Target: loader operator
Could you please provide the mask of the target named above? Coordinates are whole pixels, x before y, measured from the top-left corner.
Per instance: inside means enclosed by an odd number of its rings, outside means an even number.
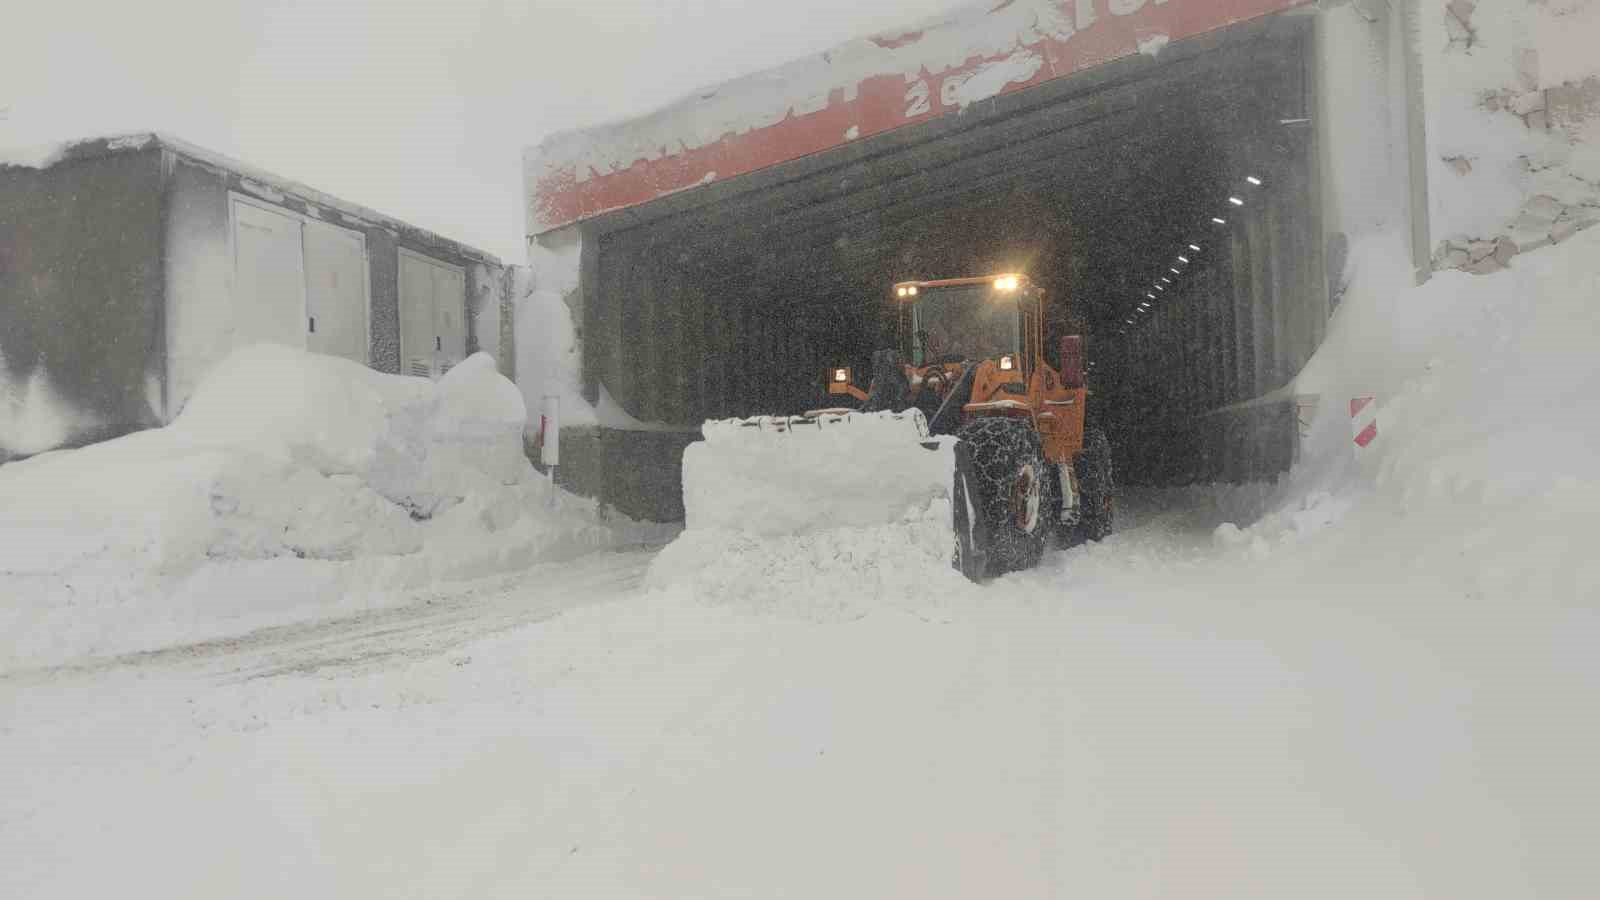
[[[1015,303],[995,302],[988,298],[984,289],[978,288],[970,292],[966,291],[924,300],[917,305],[915,312],[921,365],[947,358],[958,357],[964,360],[992,358],[1018,350],[1019,315]]]

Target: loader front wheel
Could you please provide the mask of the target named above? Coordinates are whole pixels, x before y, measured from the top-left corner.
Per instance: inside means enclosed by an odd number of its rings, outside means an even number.
[[[1074,464],[1081,493],[1079,518],[1076,527],[1075,544],[1102,540],[1112,533],[1114,524],[1115,488],[1110,444],[1105,434],[1097,430],[1090,430],[1085,433],[1084,446],[1076,458]]]
[[[1053,488],[1036,430],[1025,420],[989,417],[971,423],[960,430],[955,450],[956,464],[952,493],[955,540],[954,566],[974,582],[1009,572],[1031,568],[1038,563],[1054,521]]]

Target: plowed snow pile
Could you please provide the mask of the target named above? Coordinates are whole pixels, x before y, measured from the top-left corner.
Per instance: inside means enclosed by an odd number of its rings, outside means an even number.
[[[590,502],[563,496],[559,510],[547,509],[548,487],[524,457],[522,435],[527,415],[520,393],[483,353],[466,360],[438,382],[381,374],[344,360],[264,344],[236,352],[213,372],[170,426],[79,449],[46,454],[0,468],[0,618],[9,651],[30,658],[127,649],[211,636],[302,617],[393,603],[433,583],[476,578],[650,537],[659,530],[601,521]]]
[[[928,441],[914,421],[874,414],[852,414],[828,423],[773,430],[732,420],[707,422],[704,441],[691,444],[683,454],[685,530],[652,564],[650,578],[658,585],[691,584],[702,598],[777,608],[773,600],[784,597],[783,608],[803,616],[827,619],[859,615],[887,601],[917,596],[951,572],[949,494],[954,463],[951,437]],[[797,609],[790,604],[794,597],[806,598]]]

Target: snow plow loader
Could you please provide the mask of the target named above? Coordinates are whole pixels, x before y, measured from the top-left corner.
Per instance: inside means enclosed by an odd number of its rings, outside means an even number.
[[[902,515],[932,494],[949,497],[954,538],[953,565],[974,582],[1034,566],[1052,541],[1068,546],[1105,537],[1113,526],[1114,494],[1110,447],[1104,434],[1085,428],[1086,380],[1082,337],[1062,337],[1055,367],[1047,361],[1044,344],[1045,295],[1023,275],[1004,275],[894,284],[898,347],[875,352],[867,389],[860,388],[849,366],[833,367],[826,373],[827,393],[835,405],[798,415],[707,422],[704,445],[692,445],[683,462],[688,527],[713,527],[790,535],[813,527],[864,527]]]

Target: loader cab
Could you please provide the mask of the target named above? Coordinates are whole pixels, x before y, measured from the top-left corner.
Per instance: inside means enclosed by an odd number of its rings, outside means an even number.
[[[1039,361],[1042,344],[1042,294],[1025,276],[1009,273],[990,276],[932,281],[901,282],[894,286],[901,357],[917,368],[1011,357],[1027,377]]]

